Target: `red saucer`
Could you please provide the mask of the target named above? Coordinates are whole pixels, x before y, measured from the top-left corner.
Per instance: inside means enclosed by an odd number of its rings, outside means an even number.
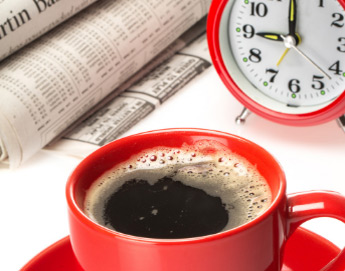
[[[300,227],[291,237],[287,243],[284,261],[284,265],[281,271],[318,271],[337,255],[341,251],[334,244],[320,236]],[[66,237],[52,245],[40,253],[22,268],[21,271],[35,271],[39,270],[50,271],[83,271],[83,270],[78,263],[72,251],[69,237]]]

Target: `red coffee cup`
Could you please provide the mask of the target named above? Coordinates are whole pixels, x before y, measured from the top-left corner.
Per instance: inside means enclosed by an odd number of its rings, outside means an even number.
[[[242,271],[281,270],[285,243],[294,231],[305,221],[318,217],[332,217],[345,222],[345,197],[335,192],[323,191],[315,191],[286,195],[286,185],[285,176],[278,162],[265,150],[259,146],[245,139],[223,132],[198,129],[168,129],[137,134],[117,140],[101,148],[89,156],[80,163],[71,175],[68,181],[66,190],[70,228],[70,239],[74,253],[81,266],[87,271],[99,270],[134,271],[140,270],[161,271],[183,271],[238,270]],[[86,216],[83,211],[86,192],[92,183],[104,173],[118,164],[127,160],[133,155],[158,146],[164,146],[170,148],[180,148],[183,144],[196,145],[201,140],[216,141],[235,153],[247,159],[251,164],[255,165],[260,173],[268,182],[272,195],[272,202],[268,209],[252,221],[230,230],[206,236],[181,239],[157,239],[140,237],[124,234],[106,228],[97,224]],[[336,258],[322,270],[345,271],[345,254],[344,249]]]

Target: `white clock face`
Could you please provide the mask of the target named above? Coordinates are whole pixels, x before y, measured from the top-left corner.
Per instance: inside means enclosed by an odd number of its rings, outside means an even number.
[[[234,75],[234,79],[245,93],[249,87],[247,82],[243,85],[243,80],[247,80],[262,96],[278,102],[286,107],[295,108],[313,108],[302,112],[309,112],[323,107],[339,96],[345,90],[345,14],[344,10],[337,0],[230,0],[231,4],[228,9],[230,15],[226,18],[227,32],[229,50],[236,63],[241,74],[238,78]],[[228,61],[228,66],[236,65]],[[253,90],[248,90],[250,96]]]

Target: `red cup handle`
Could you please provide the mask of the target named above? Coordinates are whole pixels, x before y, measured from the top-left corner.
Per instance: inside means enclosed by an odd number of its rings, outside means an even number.
[[[304,222],[311,219],[319,217],[328,217],[335,218],[345,223],[345,197],[339,193],[327,191],[312,191],[310,192],[304,192],[288,195],[288,216],[287,235],[288,237]],[[345,247],[335,259],[334,259],[321,270],[323,271],[345,271]]]

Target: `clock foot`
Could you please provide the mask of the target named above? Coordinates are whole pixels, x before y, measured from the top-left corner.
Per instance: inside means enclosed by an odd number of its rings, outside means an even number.
[[[341,129],[343,129],[344,133],[345,131],[345,115],[343,115],[337,119],[337,122]]]
[[[239,116],[237,116],[235,120],[236,124],[241,125],[245,124],[245,122],[247,118],[250,114],[251,112],[246,108],[244,108]]]

